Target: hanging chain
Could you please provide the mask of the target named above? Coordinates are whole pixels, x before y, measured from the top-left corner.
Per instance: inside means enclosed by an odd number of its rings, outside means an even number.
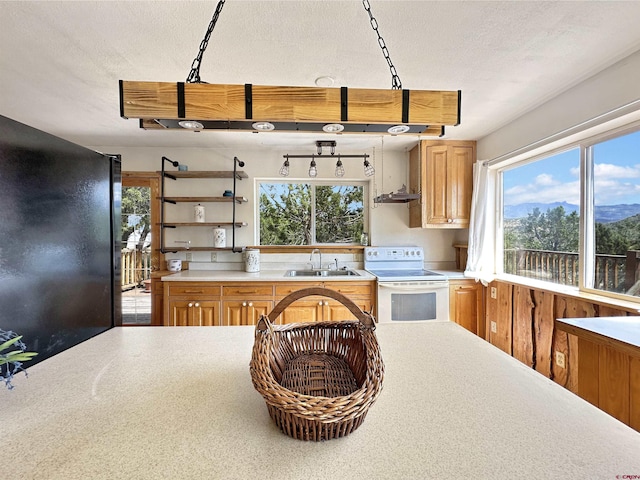
[[[201,81],[199,72],[201,63],[202,57],[208,45],[209,39],[216,24],[225,2],[225,0],[219,0],[218,4],[211,20],[206,33],[200,45],[198,54],[192,63],[191,69],[186,81],[188,83],[207,83]]]
[[[372,14],[370,5],[368,0],[363,0],[363,5],[365,9],[369,15],[370,21],[372,28],[378,36],[378,43],[387,62],[389,66],[392,77],[392,89],[402,89],[402,84],[395,67],[392,62],[390,58],[389,52],[386,45],[384,40],[381,35],[378,28],[378,24],[376,19]]]

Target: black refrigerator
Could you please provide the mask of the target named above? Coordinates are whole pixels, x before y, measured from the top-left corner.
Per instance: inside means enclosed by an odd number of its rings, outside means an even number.
[[[120,156],[98,153],[0,115],[0,329],[13,331],[21,335],[28,350],[39,353],[26,367],[41,361],[121,323],[120,302],[120,260],[119,247],[121,180]]]

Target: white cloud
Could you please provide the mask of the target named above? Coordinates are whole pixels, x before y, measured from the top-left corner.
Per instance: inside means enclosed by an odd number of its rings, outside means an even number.
[[[604,179],[615,178],[640,178],[640,165],[630,166],[622,166],[604,163],[596,163],[594,166],[594,176],[596,180],[600,178]]]
[[[559,183],[558,181],[554,179],[552,175],[544,173],[535,177],[534,182],[536,185],[543,186],[547,186],[558,185]]]
[[[542,203],[565,202],[578,205],[580,200],[580,186],[579,181],[562,183],[555,181],[552,185],[544,186],[537,183],[535,178],[533,183],[525,185],[520,185],[504,191],[504,203],[507,205],[512,205],[524,203]]]

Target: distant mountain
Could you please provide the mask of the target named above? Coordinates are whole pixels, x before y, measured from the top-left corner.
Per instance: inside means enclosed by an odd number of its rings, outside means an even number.
[[[551,210],[561,206],[564,208],[566,214],[579,210],[579,206],[567,203],[568,202],[555,202],[551,203],[525,203],[514,205],[504,205],[504,219],[513,219],[526,217],[530,213],[537,207],[541,213],[546,213],[547,210]]]
[[[565,202],[555,202],[551,203],[526,203],[514,205],[505,205],[504,210],[504,219],[514,219],[526,217],[530,213],[537,207],[543,214],[548,210],[562,206],[567,214],[579,210],[579,206]],[[621,204],[617,205],[603,205],[595,207],[595,221],[601,223],[609,223],[618,221],[636,215],[640,214],[640,204]]]

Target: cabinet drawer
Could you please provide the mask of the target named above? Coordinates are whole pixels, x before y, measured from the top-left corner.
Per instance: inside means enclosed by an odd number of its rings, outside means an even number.
[[[220,286],[199,285],[190,285],[169,285],[169,296],[188,295],[195,295],[216,296],[220,296]]]
[[[239,285],[235,286],[223,286],[223,296],[273,296],[273,285],[248,285],[244,286]]]
[[[293,292],[304,289],[309,288],[316,288],[324,286],[321,282],[316,283],[314,282],[303,282],[305,283],[289,284],[277,284],[275,287],[275,297],[283,297],[288,295]]]
[[[333,290],[348,296],[371,296],[373,291],[373,284],[355,284],[348,282],[333,282],[335,283],[326,282],[324,285],[325,287]]]

